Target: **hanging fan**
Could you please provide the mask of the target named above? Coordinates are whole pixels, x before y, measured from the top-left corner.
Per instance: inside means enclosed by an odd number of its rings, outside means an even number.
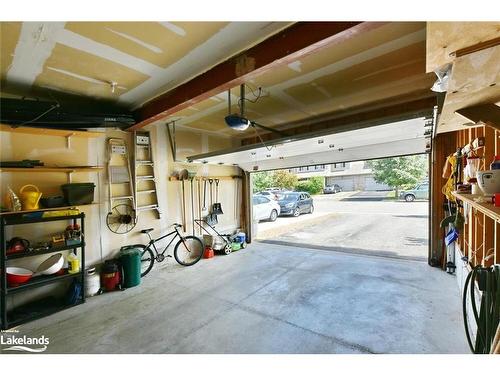
[[[110,231],[117,234],[124,234],[129,232],[136,226],[137,222],[137,217],[136,212],[133,207],[129,204],[119,204],[111,208],[111,212],[108,213],[106,219],[106,224]]]

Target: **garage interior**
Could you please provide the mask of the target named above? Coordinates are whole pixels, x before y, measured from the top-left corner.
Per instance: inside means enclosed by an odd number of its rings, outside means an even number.
[[[500,301],[500,207],[491,201],[500,184],[493,161],[500,153],[500,88],[500,24],[493,22],[365,22],[1,22],[0,161],[2,205],[0,239],[2,355],[18,351],[6,342],[16,336],[47,337],[51,343],[30,347],[44,353],[407,353],[411,354],[500,353],[499,305]],[[427,262],[334,252],[255,241],[251,199],[252,172],[414,154],[429,154],[430,195]],[[182,234],[165,252],[146,259],[149,234],[153,239],[177,230]],[[487,193],[464,175],[463,167],[476,156],[478,175],[487,176]],[[192,266],[182,266],[181,251],[197,249],[201,249]],[[152,264],[146,273],[133,267]],[[170,239],[156,243],[161,251]]]

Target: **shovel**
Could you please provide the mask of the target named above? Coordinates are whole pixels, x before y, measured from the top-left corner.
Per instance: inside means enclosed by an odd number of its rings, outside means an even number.
[[[218,202],[219,181],[219,179],[215,179],[215,184],[216,186],[215,191],[216,199],[216,203],[213,203],[212,212],[218,215],[223,214],[221,203]]]
[[[214,225],[218,223],[217,214],[213,209],[214,206],[213,201],[213,184],[214,180],[212,179],[208,179],[209,184],[210,204],[211,208],[212,208],[211,212],[207,215],[206,220],[206,222],[210,225]]]

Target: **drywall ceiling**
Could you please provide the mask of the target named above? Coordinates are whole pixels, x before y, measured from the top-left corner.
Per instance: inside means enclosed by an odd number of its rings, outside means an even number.
[[[0,26],[2,96],[11,90],[28,96],[30,88],[58,90],[65,94],[72,94],[112,101],[132,109],[188,80],[292,24],[284,22],[23,22],[2,22]],[[425,72],[426,24],[421,22],[391,22],[316,53],[303,57],[288,65],[269,70],[248,82],[247,98],[256,102],[246,102],[246,116],[270,128],[332,113],[348,113],[350,109],[380,103],[389,103],[402,97],[411,100],[433,95],[429,90],[434,80],[434,74]],[[235,132],[225,126],[223,118],[227,113],[227,93],[222,93],[180,111],[160,122],[175,120],[178,127],[229,137],[245,137],[249,134]],[[233,112],[238,112],[239,89],[232,89]],[[257,87],[263,87],[262,96],[256,101],[251,89],[257,92]]]
[[[426,151],[427,140],[424,135],[426,118],[417,118],[354,130],[294,140],[281,140],[264,145],[256,145],[227,150],[209,154],[191,156],[188,159],[195,163],[204,163],[224,165],[237,165],[246,171],[267,170],[340,162],[344,162],[421,153]]]
[[[294,63],[271,70],[248,82],[247,99],[255,100],[252,90],[256,93],[259,86],[263,88],[262,97],[254,102],[246,102],[246,116],[264,125],[272,127],[321,116],[327,113],[341,113],[353,108],[380,102],[390,103],[397,98],[405,97],[410,100],[433,95],[429,90],[435,79],[434,75],[425,73],[426,33],[425,23],[413,22],[392,22],[316,53],[302,58]],[[171,115],[168,120],[175,120],[178,126],[236,137],[245,137],[249,134],[232,131],[224,124],[224,116],[228,114],[227,93],[222,93]],[[238,112],[239,88],[233,88],[232,93],[232,112]]]
[[[496,38],[500,37],[500,22],[427,22],[427,54],[426,71],[431,72],[454,60],[453,53],[463,48],[471,46]]]
[[[0,22],[0,29],[0,77],[3,96],[12,93],[29,96],[33,89],[41,90],[48,89],[81,96],[114,101],[132,109],[162,93],[207,70],[218,63],[274,34],[291,23],[284,22]]]

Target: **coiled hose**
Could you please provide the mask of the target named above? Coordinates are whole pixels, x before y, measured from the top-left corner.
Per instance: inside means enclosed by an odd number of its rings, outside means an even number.
[[[472,269],[465,280],[463,296],[463,313],[465,330],[468,343],[472,352],[476,354],[489,354],[497,328],[499,321],[500,305],[500,266],[495,266],[488,268],[484,268],[479,265]],[[473,343],[467,317],[467,302],[468,290],[470,290],[470,297],[473,316],[477,326],[477,330],[475,343]],[[478,312],[476,301],[476,295],[475,291],[476,285],[475,281],[479,276],[479,288],[482,292],[480,311]]]

